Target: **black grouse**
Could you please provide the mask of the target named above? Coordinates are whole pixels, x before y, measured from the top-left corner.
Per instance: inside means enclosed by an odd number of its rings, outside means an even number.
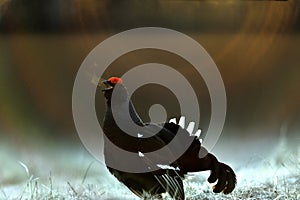
[[[105,161],[109,170],[118,180],[124,184],[134,193],[141,198],[153,197],[158,199],[162,199],[162,194],[167,192],[174,200],[184,200],[185,196],[182,182],[185,176],[189,172],[196,172],[209,170],[212,171],[207,181],[211,183],[217,182],[213,189],[214,193],[220,193],[229,194],[234,190],[236,183],[236,176],[232,168],[225,164],[218,161],[216,157],[208,152],[201,144],[198,137],[189,133],[189,132],[177,124],[170,122],[159,124],[154,124],[144,123],[137,114],[129,98],[127,91],[120,78],[112,77],[100,84],[107,104],[107,109],[104,121],[103,130],[105,134],[104,149]],[[109,166],[116,166],[110,163],[122,165],[123,159],[112,150],[108,144],[108,140],[113,144],[122,149],[127,151],[136,153],[136,156],[140,158],[140,162],[132,163],[135,165],[143,165],[156,170],[139,173],[120,171]],[[174,161],[167,162],[172,158],[172,152],[181,147],[181,143],[176,143],[174,148],[170,147],[168,156],[164,155],[155,154],[150,157],[144,156],[148,152],[152,152],[165,146],[170,143],[179,131],[182,137],[182,144],[186,138],[192,142],[183,154]],[[138,127],[144,128],[137,133],[138,137],[132,136],[122,130],[117,124],[115,117],[121,119],[123,125],[133,121]],[[112,97],[113,91],[117,88],[118,95],[114,99],[116,107],[112,109]],[[153,131],[159,130],[157,134],[150,135]],[[203,153],[204,157],[200,158],[198,153]],[[129,115],[124,114],[129,111]],[[163,159],[165,162],[161,164]]]

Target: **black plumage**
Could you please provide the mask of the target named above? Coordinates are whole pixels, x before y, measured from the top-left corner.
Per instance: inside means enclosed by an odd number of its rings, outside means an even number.
[[[236,184],[236,176],[233,170],[227,165],[218,161],[215,156],[207,152],[205,148],[201,146],[199,139],[195,136],[191,136],[189,132],[178,125],[174,123],[150,124],[142,121],[136,112],[130,100],[126,89],[123,85],[121,79],[113,77],[102,83],[104,85],[103,92],[107,102],[107,110],[105,116],[103,129],[105,134],[105,144],[104,148],[105,160],[109,170],[118,180],[124,184],[134,193],[139,197],[144,198],[148,195],[160,198],[162,193],[168,192],[173,199],[180,200],[185,200],[183,182],[184,176],[189,172],[195,172],[209,170],[212,172],[207,180],[211,183],[218,181],[214,187],[213,191],[217,193],[222,192],[225,194],[232,192]],[[127,151],[136,153],[137,157],[139,157],[138,162],[133,164],[155,169],[154,171],[139,173],[125,172],[109,167],[122,162],[127,162],[126,158],[123,158],[116,154],[108,144],[108,141],[120,148]],[[138,131],[132,129],[142,137],[137,137],[128,134],[123,131],[116,122],[115,117],[121,120],[121,126],[125,126],[130,129],[132,121],[136,126],[142,128]],[[173,140],[177,133],[181,140],[168,148],[164,155],[154,153],[149,157],[145,156],[148,152],[152,152],[165,146]],[[185,142],[191,143],[185,152],[178,158],[173,159],[173,152],[181,148],[184,148]],[[114,110],[112,110],[112,94],[115,89],[117,93],[113,101]],[[205,154],[204,158],[199,158],[199,153]],[[153,135],[154,132],[158,134]]]

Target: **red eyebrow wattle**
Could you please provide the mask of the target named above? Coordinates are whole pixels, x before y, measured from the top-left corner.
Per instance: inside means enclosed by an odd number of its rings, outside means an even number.
[[[107,80],[114,84],[118,84],[116,83],[122,84],[122,79],[117,77],[112,77]]]

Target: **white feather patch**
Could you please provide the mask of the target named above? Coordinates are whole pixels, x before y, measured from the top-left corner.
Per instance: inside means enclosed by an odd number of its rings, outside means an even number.
[[[143,134],[138,133],[137,136],[138,138],[142,138],[143,136]]]
[[[185,125],[185,116],[181,116],[179,121],[178,125],[184,129]]]
[[[169,120],[169,123],[172,123],[177,124],[176,119],[177,118],[173,118]]]
[[[202,129],[198,129],[194,135],[199,138],[201,134],[202,131],[200,130]]]
[[[188,131],[191,136],[194,130],[195,124],[195,122],[190,122],[186,130]]]
[[[158,167],[162,169],[168,169],[175,170],[179,171],[180,170],[179,167],[174,168],[174,167],[167,165],[157,164]]]
[[[142,152],[138,152],[139,157],[144,157],[145,156]]]

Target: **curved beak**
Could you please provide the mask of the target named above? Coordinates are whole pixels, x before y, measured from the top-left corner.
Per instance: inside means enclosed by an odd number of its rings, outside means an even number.
[[[99,82],[98,86],[100,86],[101,90],[104,91],[112,90],[113,88],[113,87],[108,80],[103,80],[105,81]]]

